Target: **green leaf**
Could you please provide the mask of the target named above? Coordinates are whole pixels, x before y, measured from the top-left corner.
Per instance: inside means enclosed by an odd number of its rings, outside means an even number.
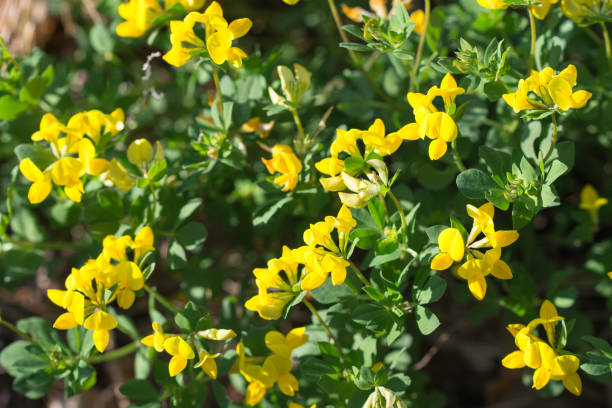
[[[159,392],[149,381],[140,379],[133,379],[128,381],[120,386],[119,391],[124,395],[132,399],[148,401],[157,399]]]
[[[343,298],[353,296],[353,292],[345,285],[338,285],[336,286],[332,284],[331,280],[327,279],[324,284],[314,290],[310,291],[310,293],[316,301],[322,304],[334,304],[339,302]]]
[[[526,195],[521,195],[516,200],[513,205],[512,213],[513,227],[515,230],[519,230],[529,223],[535,214],[536,205],[531,197]]]
[[[91,46],[97,53],[101,54],[105,54],[112,51],[114,47],[114,37],[111,33],[106,24],[99,22],[94,25],[89,34]]]
[[[498,80],[496,81],[489,81],[485,83],[483,89],[489,101],[496,101],[500,99],[502,95],[507,92],[506,87],[503,81]]]
[[[549,185],[551,184],[561,176],[569,171],[568,166],[563,163],[559,160],[553,160],[550,164],[546,172],[545,183]]]
[[[56,161],[55,156],[48,150],[39,145],[27,144],[22,144],[15,147],[14,151],[20,162],[26,158],[30,158],[42,172],[46,168],[51,164]]]
[[[356,176],[362,173],[366,169],[367,165],[363,158],[359,157],[349,156],[344,161],[344,170],[351,175]]]
[[[39,371],[31,374],[16,377],[13,383],[13,388],[25,396],[30,399],[38,399],[44,397],[49,391],[54,381],[54,377],[50,372],[44,371]]]
[[[581,362],[580,368],[588,374],[596,376],[608,374],[611,372],[612,359],[598,353],[592,352],[587,352]]]
[[[327,362],[319,359],[312,358],[306,360],[300,364],[300,371],[302,375],[313,378],[318,379],[322,376],[329,374],[335,374],[336,370],[334,366]]]
[[[17,328],[22,331],[31,335],[34,340],[36,340],[45,351],[51,351],[59,346],[67,350],[67,348],[61,340],[57,331],[53,329],[50,323],[46,320],[40,317],[31,317],[29,318],[22,319],[17,322]]]
[[[0,120],[12,121],[21,113],[27,109],[28,105],[22,102],[10,95],[7,94],[0,97]]]
[[[399,248],[397,248],[397,249],[390,253],[375,256],[371,261],[369,265],[369,267],[373,267],[381,265],[398,259],[402,257],[403,251]]]
[[[178,229],[176,233],[176,238],[179,243],[186,249],[190,251],[194,251],[198,249],[205,241],[207,237],[207,230],[201,223],[195,222],[189,222]]]
[[[382,230],[386,224],[385,219],[385,205],[382,201],[377,198],[375,198],[368,201],[368,209],[372,217],[380,229],[382,232]]]
[[[430,163],[426,163],[416,169],[415,176],[420,184],[427,189],[435,191],[442,190],[450,184],[455,176],[456,172],[453,168],[448,167],[443,170],[439,170]]]
[[[34,106],[38,105],[40,99],[50,84],[51,80],[53,77],[53,69],[51,65],[45,72],[47,76],[35,77],[31,79],[21,88],[19,96],[20,101],[30,105]],[[49,68],[51,73],[47,73],[49,70]]]
[[[485,193],[496,187],[490,176],[489,176],[479,169],[469,169],[462,172],[457,176],[456,184],[460,192],[466,197],[470,199],[480,199],[485,197]]]
[[[612,345],[606,340],[591,336],[582,336],[581,339],[591,344],[595,348],[604,354],[608,357],[612,359]]]
[[[253,218],[253,226],[263,225],[267,224],[270,220],[276,213],[279,210],[284,206],[294,200],[292,196],[287,196],[279,200],[274,200],[272,205],[269,205],[270,202],[268,202],[269,207],[265,205],[256,211],[257,216],[256,214]]]
[[[415,295],[415,299],[418,304],[422,305],[432,303],[438,301],[443,295],[445,291],[447,286],[446,281],[442,278],[436,275],[432,275],[425,283],[422,287],[417,289]]]
[[[438,317],[430,310],[418,304],[415,308],[415,316],[417,325],[420,332],[424,335],[428,335],[432,333],[440,324]]]
[[[10,222],[11,227],[14,233],[25,240],[36,243],[44,241],[45,237],[44,229],[40,224],[34,212],[33,212],[27,208],[23,208],[16,212]]]
[[[485,199],[490,202],[496,207],[504,211],[506,211],[509,207],[510,203],[507,199],[505,195],[505,190],[501,189],[493,189],[485,193]]]
[[[202,203],[202,198],[193,198],[183,205],[180,210],[178,215],[177,226],[192,215],[196,210]]]
[[[187,261],[186,254],[184,248],[175,240],[173,240],[169,247],[168,252],[168,263],[171,270],[175,270],[181,268],[186,265]]]
[[[26,341],[20,340],[14,342],[3,348],[0,354],[0,364],[11,376],[15,377],[29,375],[44,370],[49,366],[49,362],[45,354],[41,348]]]
[[[355,43],[351,42],[341,42],[339,45],[340,47],[348,49],[353,51],[360,52],[371,52],[372,50],[373,49],[364,44]]]
[[[167,163],[164,159],[163,161],[155,163],[149,170],[147,174],[147,179],[151,182],[155,182],[160,180],[166,174],[167,164]]]

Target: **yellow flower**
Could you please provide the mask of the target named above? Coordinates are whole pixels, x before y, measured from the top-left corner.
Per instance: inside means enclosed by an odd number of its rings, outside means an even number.
[[[581,23],[584,19],[592,10],[594,5],[598,5],[599,1],[591,0],[561,0],[560,7],[562,11],[567,17],[571,19],[576,23]]]
[[[438,237],[438,242],[440,253],[433,258],[430,267],[434,270],[446,270],[452,265],[453,261],[459,262],[463,259],[465,247],[460,231],[454,228],[447,228],[440,233]]]
[[[281,356],[290,357],[293,351],[307,342],[310,337],[305,333],[306,327],[299,327],[291,330],[286,336],[277,331],[270,331],[265,334],[265,343],[268,348],[275,353]]]
[[[164,342],[164,348],[166,352],[172,356],[168,367],[170,376],[173,377],[185,369],[188,360],[195,358],[195,355],[192,348],[185,340],[178,336],[173,336],[168,338]]]
[[[134,249],[134,263],[139,264],[145,254],[149,252],[154,250],[154,237],[152,229],[148,226],[145,226],[137,233],[131,245],[132,249]]]
[[[203,350],[199,352],[199,361],[194,366],[194,368],[201,368],[210,378],[215,379],[217,378],[217,365],[215,361],[215,358],[219,357],[221,353],[211,354],[210,355],[207,351]]]
[[[168,9],[178,3],[182,5],[185,11],[190,11],[197,10],[202,8],[206,2],[206,0],[164,0],[164,4],[166,9]]]
[[[362,132],[361,137],[365,146],[366,154],[370,152],[374,152],[384,157],[392,154],[398,149],[402,142],[401,138],[396,131],[385,136],[385,125],[381,119],[376,119],[373,124],[369,127],[367,131]]]
[[[478,4],[483,7],[493,10],[500,10],[505,9],[509,6],[502,0],[477,0]]]
[[[171,21],[170,25],[171,33],[170,40],[172,44],[171,50],[162,57],[170,64],[179,67],[183,65],[192,57],[194,52],[202,51],[206,49],[212,61],[219,65],[227,61],[237,69],[242,65],[242,60],[247,55],[240,49],[232,46],[232,41],[243,36],[250,30],[252,23],[250,19],[246,18],[235,20],[229,23],[223,18],[223,11],[218,2],[213,1],[204,13],[192,12],[187,15],[183,21]],[[195,34],[193,26],[197,23],[203,23],[206,31],[205,42]],[[185,48],[183,43],[190,44],[194,48]]]
[[[539,4],[532,4],[530,7],[535,17],[541,20],[545,19],[549,12],[552,4],[556,4],[559,0],[539,0]]]
[[[128,145],[127,156],[128,160],[133,164],[142,169],[146,163],[152,160],[154,153],[153,148],[149,141],[145,139],[137,139],[130,143],[129,147]]]
[[[485,297],[487,287],[485,277],[490,274],[498,279],[505,280],[512,279],[513,275],[508,265],[500,259],[501,255],[501,248],[494,248],[485,252],[483,259],[471,259],[461,265],[457,271],[458,276],[468,281],[468,288],[477,300],[481,300]]]
[[[268,260],[268,268],[256,268],[252,271],[256,279],[256,285],[258,289],[258,294],[246,301],[245,306],[248,310],[256,311],[262,319],[273,320],[280,318],[283,310],[288,303],[296,297],[298,293],[293,291],[293,287],[299,280],[299,275],[298,271],[299,265],[298,258],[304,257],[298,253],[302,250],[292,250],[284,245],[281,258]],[[282,277],[280,271],[284,272]]]
[[[169,337],[164,332],[162,327],[158,322],[153,322],[152,326],[154,333],[147,336],[142,339],[140,342],[149,347],[153,347],[158,353],[164,351],[164,346],[165,340]]]
[[[204,330],[198,332],[198,335],[204,338],[211,340],[221,341],[228,340],[237,336],[233,330],[229,329],[220,329],[212,328]]]
[[[578,109],[583,108],[591,97],[591,93],[583,90],[573,91],[573,87],[576,85],[577,77],[577,71],[574,65],[571,64],[555,76],[553,68],[548,67],[541,71],[532,71],[531,75],[525,80],[521,79],[518,84],[518,88],[516,92],[502,95],[503,98],[517,113],[523,110],[530,110],[535,109],[539,110],[554,109],[558,109],[565,112],[571,108]],[[539,97],[539,101],[529,96],[532,93]]]
[[[599,208],[600,208],[608,203],[608,199],[606,198],[600,197],[598,193],[592,185],[588,184],[582,188],[580,195],[580,203],[579,207],[586,211],[590,214],[594,224],[598,225],[598,218]]]
[[[93,336],[93,342],[98,351],[102,353],[107,347],[109,340],[109,331],[117,327],[117,322],[113,316],[102,310],[99,310],[91,315],[84,321],[83,325],[86,329],[94,331]]]
[[[126,20],[118,25],[116,29],[117,36],[125,37],[139,37],[145,34],[148,29],[151,28],[153,20],[157,17],[162,14],[162,10],[157,0],[130,0],[126,3],[120,4],[118,10],[120,16]]]
[[[466,91],[458,86],[455,80],[449,72],[441,81],[440,87],[435,86],[429,89],[427,94],[413,93],[408,93],[407,98],[409,103],[413,109],[415,121],[404,126],[397,132],[400,138],[407,140],[411,140],[424,139],[426,136],[432,140],[429,146],[429,156],[431,160],[437,160],[444,156],[447,150],[447,142],[452,142],[458,137],[458,128],[453,118],[449,113],[457,95],[463,94]],[[442,97],[446,112],[439,112],[433,104],[433,100],[438,96]]]
[[[293,5],[297,4],[300,0],[283,0],[283,2],[289,5]]]
[[[127,171],[116,158],[113,158],[110,163],[108,172],[107,176],[110,181],[118,188],[124,190],[131,190],[134,186],[136,184],[136,180],[127,173]]]
[[[45,200],[50,193],[52,188],[51,176],[49,172],[43,172],[32,162],[30,158],[24,158],[19,164],[19,168],[24,177],[33,183],[29,188],[28,199],[32,204],[38,204]]]
[[[302,171],[302,164],[297,156],[293,152],[290,146],[278,144],[272,148],[272,159],[266,159],[262,158],[262,160],[270,174],[280,173],[282,174],[274,179],[274,183],[283,187],[281,191],[288,191],[294,189],[297,185],[299,173]]]
[[[425,16],[424,11],[419,9],[410,14],[409,19],[410,21],[415,23],[415,25],[413,29],[414,32],[420,35],[424,35],[425,25]]]
[[[112,272],[116,274],[119,282],[120,282],[116,292],[118,305],[123,309],[128,309],[133,305],[135,298],[135,291],[141,290],[144,285],[144,278],[141,270],[134,262],[124,261],[114,267],[116,270]]]

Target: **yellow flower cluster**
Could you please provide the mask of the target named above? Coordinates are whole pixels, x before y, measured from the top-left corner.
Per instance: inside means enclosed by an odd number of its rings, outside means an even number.
[[[287,191],[292,190],[297,186],[299,174],[302,170],[302,164],[299,159],[295,154],[289,145],[276,144],[272,149],[272,159],[261,159],[270,174],[280,173],[282,174],[274,179],[274,183],[282,186],[282,191]]]
[[[169,376],[174,377],[185,369],[188,361],[195,358],[194,348],[179,335],[173,335],[164,333],[162,326],[156,322],[152,322],[153,333],[143,338],[141,341],[144,345],[154,348],[157,352],[161,352],[165,351],[172,356],[168,364]],[[199,361],[193,366],[196,368],[202,368],[203,372],[211,378],[216,380],[217,374],[217,366],[215,360],[221,353],[211,354],[198,343],[200,342],[194,341],[198,354]],[[232,330],[220,329],[208,329],[197,333],[202,337],[209,340],[224,341],[236,337],[236,333]]]
[[[42,170],[29,158],[23,159],[19,165],[20,171],[32,184],[28,193],[28,199],[33,205],[45,200],[50,193],[53,184],[63,187],[66,194],[73,201],[80,202],[84,190],[81,178],[86,174],[97,176],[109,169],[109,161],[97,157],[96,147],[104,135],[108,133],[112,137],[124,128],[124,112],[119,108],[109,114],[105,114],[98,110],[91,110],[73,115],[66,124],[62,124],[53,114],[47,113],[41,119],[40,130],[34,133],[31,138],[35,142],[45,141],[49,144],[52,154],[57,159]]]
[[[196,54],[207,51],[208,55],[215,64],[220,65],[227,61],[232,67],[239,68],[242,64],[242,59],[247,57],[246,53],[238,47],[232,47],[232,41],[245,35],[250,30],[252,23],[250,19],[246,18],[237,19],[228,24],[227,20],[223,16],[223,11],[218,2],[214,1],[207,8],[204,13],[194,12],[189,13],[183,21],[175,20],[170,23],[171,34],[170,39],[172,47],[163,57],[165,61],[174,66],[179,67],[183,65]],[[197,35],[194,29],[197,22],[203,24],[205,31],[205,41]],[[191,46],[185,48],[185,43]]]
[[[65,281],[66,290],[51,289],[46,292],[50,300],[67,311],[57,318],[53,327],[62,330],[67,330],[80,325],[93,332],[93,340],[97,349],[102,353],[106,348],[109,341],[109,331],[117,327],[117,322],[113,316],[106,311],[106,306],[116,300],[121,309],[129,309],[135,301],[135,292],[141,289],[144,284],[144,278],[138,264],[147,252],[154,250],[153,244],[154,240],[152,229],[148,226],[141,229],[133,239],[129,234],[118,238],[110,235],[103,240],[103,250],[97,258],[88,260],[80,269],[73,268],[70,274]],[[127,249],[133,250],[132,261],[128,255]],[[107,291],[113,292],[109,297]]]
[[[163,14],[163,11],[158,0],[130,0],[126,3],[120,4],[118,8],[118,12],[121,17],[126,20],[118,25],[116,29],[117,36],[125,37],[139,37],[145,34],[152,26],[155,19]],[[178,3],[182,5],[185,11],[197,10],[203,7],[206,0],[165,0],[164,5],[166,10]]]
[[[452,266],[454,262],[463,262],[456,271],[457,275],[463,279],[467,280],[469,289],[476,299],[481,300],[485,297],[487,286],[485,279],[487,275],[492,275],[498,279],[507,280],[513,277],[510,267],[501,258],[501,248],[508,246],[518,239],[519,233],[514,230],[503,230],[495,231],[493,220],[494,212],[494,207],[491,203],[487,203],[478,208],[472,205],[467,204],[467,213],[473,220],[473,225],[465,244],[460,231],[455,228],[448,228],[442,231],[438,237],[438,245],[441,252],[432,259],[430,267],[434,270],[445,270]],[[485,236],[481,240],[474,241],[481,233]],[[476,249],[491,248],[482,253]],[[467,253],[467,260],[463,261]]]
[[[550,380],[561,381],[566,389],[573,394],[579,396],[582,390],[581,379],[577,373],[580,363],[579,357],[553,347],[556,341],[555,332],[555,323],[563,319],[558,313],[554,305],[546,299],[541,305],[539,317],[531,321],[527,326],[520,324],[512,324],[507,327],[508,331],[514,336],[516,345],[519,350],[513,352],[507,355],[502,361],[503,366],[510,369],[518,369],[526,366],[535,370],[533,376],[533,388],[541,389],[547,385]],[[547,335],[548,343],[537,336],[534,332],[541,324],[544,328]]]
[[[371,18],[377,16],[385,20],[387,20],[394,11],[395,6],[400,0],[393,0],[390,11],[387,8],[387,0],[370,0],[369,3],[370,9],[375,12],[373,13],[360,7],[350,7],[345,4],[341,4],[342,13],[347,17],[352,20],[359,23],[363,22],[363,15]],[[420,35],[422,35],[424,31],[424,25],[425,15],[423,10],[415,10],[409,17],[410,21],[416,23],[413,31]],[[412,7],[411,0],[401,0],[401,1],[408,10]]]
[[[245,403],[250,406],[258,404],[264,397],[269,389],[277,383],[281,392],[288,396],[294,396],[299,387],[298,381],[290,372],[293,366],[291,355],[294,350],[306,343],[309,337],[305,332],[305,326],[291,330],[286,336],[277,331],[270,331],[265,336],[265,344],[273,352],[265,358],[247,357],[243,343],[238,343],[236,350],[238,358],[229,373],[240,373],[249,384],[246,391]],[[263,363],[257,363],[263,359]]]
[[[545,19],[549,12],[552,4],[556,4],[559,0],[540,0],[530,5],[530,9],[535,17],[541,20]],[[502,0],[477,0],[478,4],[483,7],[494,10],[503,10],[508,8],[508,4]]]
[[[573,87],[576,85],[577,77],[577,71],[575,65],[571,64],[559,73],[555,75],[553,68],[548,67],[539,72],[534,70],[527,79],[519,79],[518,88],[516,92],[502,95],[504,101],[514,109],[517,113],[523,110],[538,110],[559,109],[566,112],[569,108],[579,109],[584,107],[593,94],[584,90],[572,91]],[[539,99],[538,101],[530,96],[533,92]]]
[[[401,128],[398,132],[401,138],[408,140],[424,139],[426,136],[432,140],[429,146],[429,156],[431,160],[437,160],[444,156],[447,150],[447,142],[452,142],[457,138],[458,134],[457,126],[451,114],[455,109],[454,101],[457,95],[461,95],[466,91],[462,88],[458,87],[454,77],[448,72],[441,82],[440,87],[434,86],[428,90],[427,94],[415,93],[408,93],[407,98],[413,110],[416,122],[408,124]],[[438,96],[442,97],[444,102],[445,112],[439,112],[432,102]]]
[[[380,164],[384,165],[381,158],[392,154],[400,147],[402,140],[397,131],[385,136],[385,125],[381,119],[377,119],[367,130],[353,129],[347,130],[337,129],[336,137],[330,148],[331,157],[325,158],[315,164],[316,170],[330,177],[320,178],[320,182],[326,190],[340,192],[339,196],[343,204],[349,207],[358,208],[365,206],[370,198],[378,194],[380,190],[379,179],[372,171],[365,172],[369,180],[356,178],[366,168],[362,168],[358,173],[345,168],[345,161],[350,160],[363,162],[376,168]],[[363,155],[358,146],[360,140],[366,148]],[[342,193],[347,188],[354,193]]]
[[[312,290],[323,285],[330,275],[334,285],[339,285],[343,283],[346,277],[346,269],[350,264],[345,258],[349,233],[356,223],[347,207],[343,206],[336,217],[330,216],[326,217],[324,221],[318,222],[304,232],[303,237],[305,245],[293,250],[284,245],[281,257],[269,260],[266,268],[257,268],[253,270],[258,290],[258,294],[249,299],[244,306],[249,310],[256,311],[263,319],[274,320],[280,317],[285,306],[297,296],[301,290]],[[338,237],[337,244],[331,234],[335,229]],[[300,272],[300,265],[304,266]]]

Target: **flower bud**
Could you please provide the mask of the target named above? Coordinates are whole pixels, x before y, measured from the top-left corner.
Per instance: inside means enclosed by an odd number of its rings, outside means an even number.
[[[154,151],[152,146],[148,140],[144,139],[137,139],[132,142],[129,146],[127,152],[127,157],[130,162],[140,168],[142,168],[143,163],[148,163],[153,159]]]

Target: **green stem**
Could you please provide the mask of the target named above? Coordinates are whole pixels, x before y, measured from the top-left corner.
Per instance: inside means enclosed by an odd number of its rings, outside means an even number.
[[[454,160],[458,168],[461,172],[466,171],[466,168],[462,161],[458,152],[457,146],[456,139],[451,142],[453,156]]]
[[[610,65],[611,70],[612,68],[612,49],[609,32],[608,31],[606,26],[603,22],[599,22],[602,28],[603,33],[605,50],[608,61]]]
[[[299,116],[296,108],[291,108],[290,111],[292,115],[300,136],[303,141],[306,139],[306,136]]]
[[[160,294],[152,287],[144,283],[144,287],[145,291],[149,293],[156,300],[170,311],[175,314],[180,312],[179,309],[174,306]]]
[[[223,117],[223,97],[221,91],[219,76],[216,67],[216,65],[211,61],[212,72],[214,81],[218,96],[220,105],[219,112],[222,119]]]
[[[88,244],[80,242],[43,242],[37,243],[31,242],[15,239],[10,236],[6,234],[1,237],[5,241],[23,248],[42,249],[56,250],[63,249],[82,249],[88,247]]]
[[[370,282],[367,279],[361,272],[357,266],[350,260],[348,260],[350,263],[350,265],[353,270],[357,276],[362,282],[366,286],[371,286]]]
[[[348,38],[346,34],[342,28],[342,25],[338,11],[335,0],[328,0],[329,7],[337,29],[341,38],[343,42],[349,42]],[[359,60],[357,56],[354,51],[349,49],[348,51],[355,66],[359,66]]]
[[[531,38],[530,49],[530,53],[528,65],[528,75],[533,68],[534,64],[535,51],[536,43],[536,35],[537,37],[535,21],[531,8],[528,8],[528,12],[530,24]]]
[[[402,230],[402,234],[404,238],[407,236],[407,224],[405,214],[403,209],[399,201],[396,197],[392,192],[393,191],[389,190],[388,193],[395,205],[400,215],[401,221]]]
[[[151,219],[150,225],[151,224],[153,224],[153,221],[156,220],[156,216],[157,204],[157,196],[154,188],[150,182],[149,184],[149,188],[151,193],[152,199]]]
[[[104,354],[100,354],[89,357],[86,362],[90,364],[96,364],[105,362],[120,358],[128,355],[136,351],[139,347],[141,341],[135,341],[110,352]]]
[[[328,335],[333,342],[338,351],[341,358],[344,359],[344,356],[340,342],[331,330],[331,329],[325,322],[317,311],[311,303],[307,299],[303,299],[304,304],[317,319]]]
[[[552,114],[553,132],[553,137],[551,145],[546,155],[543,160],[545,164],[547,160],[551,155],[556,145],[557,139],[557,127],[556,114],[554,113]]]
[[[6,327],[24,339],[34,344],[38,344],[38,342],[31,337],[31,336],[19,329],[14,325],[11,323],[0,318],[0,325],[2,325]]]
[[[419,66],[422,53],[429,23],[431,5],[429,0],[425,0],[424,23],[424,29],[419,42],[415,59],[413,66],[413,70],[412,74],[409,88],[411,92],[416,88],[417,92],[419,90],[418,77],[417,73],[418,73]]]

